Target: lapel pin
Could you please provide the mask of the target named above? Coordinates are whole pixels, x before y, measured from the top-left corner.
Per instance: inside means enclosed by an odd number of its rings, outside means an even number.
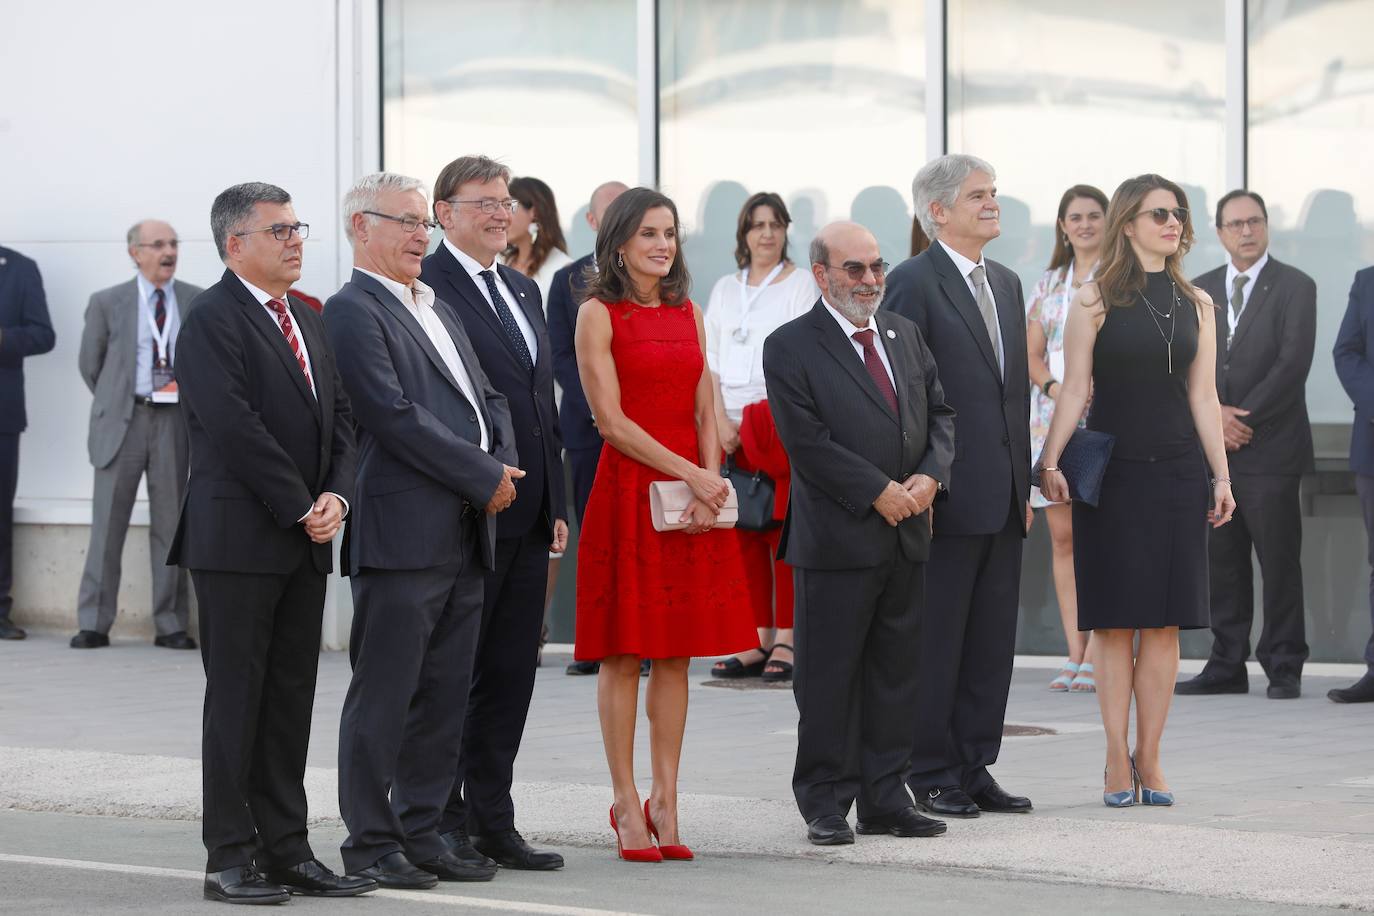
[[[895,331],[889,328],[886,333],[889,339],[895,339],[896,337]]]

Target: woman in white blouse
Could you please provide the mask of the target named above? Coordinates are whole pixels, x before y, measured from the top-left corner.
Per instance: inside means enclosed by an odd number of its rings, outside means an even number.
[[[510,195],[520,204],[512,215],[507,232],[509,246],[503,256],[504,263],[535,281],[540,290],[541,302],[546,307],[554,273],[572,260],[567,251],[554,196],[550,187],[540,179],[529,177],[516,177],[509,184]]]
[[[773,442],[762,363],[763,342],[774,329],[810,310],[820,295],[809,271],[798,267],[787,258],[787,233],[791,220],[784,202],[777,193],[759,192],[747,199],[739,216],[735,257],[740,270],[719,279],[711,292],[705,315],[707,362],[716,384],[716,415],[723,447],[745,470],[754,470],[773,456],[749,455],[741,445],[741,427],[748,405],[765,404],[751,409],[752,429],[764,426],[756,441]],[[739,531],[751,580],[751,598],[761,646],[717,662],[711,674],[726,678],[760,676],[769,681],[790,681],[793,665],[792,634],[793,618],[791,569],[776,560],[780,528],[759,532]],[[777,481],[779,499],[786,492],[786,480]]]

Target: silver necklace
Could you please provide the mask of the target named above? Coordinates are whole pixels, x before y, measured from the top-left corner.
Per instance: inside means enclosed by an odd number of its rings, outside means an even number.
[[[1166,345],[1168,364],[1168,372],[1172,376],[1172,344],[1174,340],[1176,327],[1176,317],[1179,301],[1174,283],[1171,279],[1171,288],[1172,304],[1167,314],[1157,309],[1145,294],[1143,288],[1140,294],[1147,306],[1153,322]],[[1168,320],[1170,324],[1169,335],[1165,335],[1162,326],[1162,320]]]

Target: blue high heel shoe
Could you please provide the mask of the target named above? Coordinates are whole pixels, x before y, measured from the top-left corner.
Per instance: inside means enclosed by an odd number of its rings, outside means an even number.
[[[1174,793],[1156,790],[1143,786],[1134,761],[1131,757],[1132,778],[1135,792],[1138,793],[1140,804],[1154,806],[1172,806],[1176,803]]]
[[[1131,789],[1115,792],[1103,791],[1103,802],[1107,807],[1116,808],[1123,808],[1133,806],[1136,802],[1136,782],[1133,775],[1133,785]],[[1107,777],[1107,769],[1104,767],[1104,785]],[[1132,768],[1134,774],[1134,765]]]

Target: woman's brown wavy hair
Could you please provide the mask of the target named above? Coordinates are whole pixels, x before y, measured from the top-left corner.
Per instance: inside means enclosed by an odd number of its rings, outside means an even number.
[[[791,218],[786,206],[779,194],[772,192],[757,192],[748,198],[740,212],[737,224],[735,258],[738,268],[743,269],[749,266],[751,257],[746,238],[753,224],[752,212],[759,206],[766,206],[772,210],[776,218],[783,226],[783,240],[780,259],[783,263],[788,260],[788,242],[787,233],[791,223]]]
[[[649,188],[637,187],[623,192],[609,206],[602,217],[595,245],[595,264],[586,273],[585,298],[596,298],[607,304],[625,301],[640,302],[627,268],[617,262],[618,250],[636,234],[648,210],[665,206],[672,214],[677,246],[675,257],[667,275],[659,282],[659,300],[664,305],[682,305],[688,302],[691,280],[684,260],[681,224],[675,204],[669,197]]]
[[[567,246],[561,227],[555,198],[551,188],[540,179],[526,176],[512,179],[509,184],[509,192],[522,206],[534,214],[539,228],[531,246],[530,275],[536,273],[544,264],[553,249],[557,249],[567,253]],[[513,246],[505,252],[508,257],[514,254]]]
[[[1071,244],[1067,242],[1060,224],[1065,220],[1068,206],[1075,200],[1085,198],[1093,200],[1100,205],[1105,215],[1110,204],[1104,192],[1094,186],[1079,184],[1071,187],[1064,192],[1059,204],[1054,228],[1055,240],[1051,257],[1047,270],[1054,270],[1066,266],[1073,260],[1074,252]]]
[[[1145,273],[1124,231],[1125,227],[1139,213],[1143,198],[1155,189],[1167,190],[1176,196],[1178,206],[1187,209],[1188,203],[1185,193],[1179,185],[1157,174],[1150,173],[1127,179],[1115,191],[1108,206],[1106,216],[1106,232],[1101,257],[1094,278],[1106,310],[1133,305],[1137,294],[1144,289],[1146,281]],[[1200,302],[1182,270],[1182,261],[1194,241],[1193,219],[1191,212],[1181,228],[1178,249],[1165,259],[1165,270],[1174,282],[1180,296],[1198,307]]]

